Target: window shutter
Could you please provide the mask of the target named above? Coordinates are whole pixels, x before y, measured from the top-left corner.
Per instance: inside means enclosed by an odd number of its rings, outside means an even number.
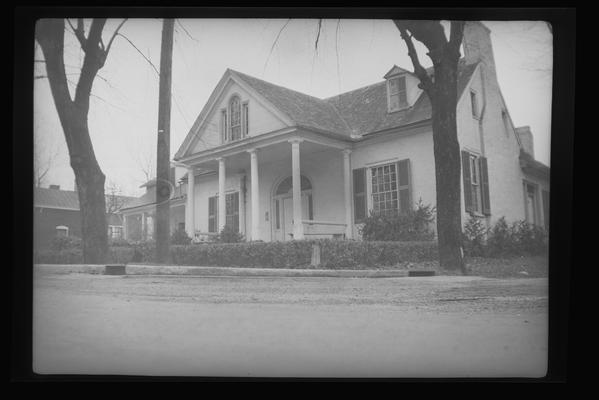
[[[367,205],[366,200],[366,168],[353,169],[353,180],[354,202],[354,222],[359,223],[363,221],[366,217],[366,209]]]
[[[218,216],[217,209],[218,205],[217,198],[216,196],[209,198],[209,224],[208,231],[211,232],[216,232],[217,230],[217,220]]]
[[[462,151],[462,166],[463,178],[464,196],[464,200],[465,208],[466,212],[470,212],[474,210],[472,210],[472,191],[470,173],[470,154],[466,151]]]
[[[238,231],[239,229],[239,192],[235,192],[226,195],[226,224],[230,226],[233,230]]]
[[[403,213],[408,211],[412,209],[411,181],[410,165],[410,161],[411,160],[408,159],[397,162],[398,180],[398,187],[399,207],[399,211]]]
[[[487,159],[486,157],[479,157],[480,163],[481,179],[482,199],[482,208],[483,214],[487,215],[491,215],[490,199],[488,174]]]

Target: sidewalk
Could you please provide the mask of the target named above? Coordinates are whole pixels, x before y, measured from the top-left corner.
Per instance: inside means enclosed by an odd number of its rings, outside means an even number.
[[[408,277],[408,270],[387,269],[373,270],[356,270],[342,269],[338,270],[320,269],[262,268],[216,267],[201,267],[127,264],[125,270],[127,275],[154,275],[177,276],[230,276],[253,277],[346,277],[374,278]],[[67,265],[53,264],[35,264],[35,272],[51,274],[63,274],[80,273],[105,275],[105,265],[77,264]]]

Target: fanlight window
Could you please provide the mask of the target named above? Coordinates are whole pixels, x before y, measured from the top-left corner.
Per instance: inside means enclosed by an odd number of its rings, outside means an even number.
[[[281,182],[277,188],[276,195],[280,195],[289,193],[292,189],[292,177],[288,177]],[[312,188],[310,181],[306,177],[302,175],[301,178],[301,191],[307,190],[311,190]]]

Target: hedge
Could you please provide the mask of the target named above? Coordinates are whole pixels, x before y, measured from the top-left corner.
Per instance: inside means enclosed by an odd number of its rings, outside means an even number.
[[[407,242],[320,240],[307,240],[306,241],[272,242],[218,243],[188,245],[172,245],[170,252],[170,263],[185,266],[269,267],[276,268],[298,268],[310,266],[314,243],[321,246],[321,267],[332,269],[349,269],[363,267],[391,266],[407,262],[433,261],[438,259],[436,242]],[[116,263],[142,262],[151,263],[155,261],[153,242],[131,247],[112,247],[110,261]],[[35,254],[35,263],[62,264],[76,264],[83,263],[81,249],[70,249],[61,251],[40,251]]]
[[[43,250],[34,252],[34,262],[37,264],[83,264],[83,255],[81,249],[68,249],[64,250]],[[111,263],[122,264],[130,262],[133,258],[134,253],[134,249],[129,247],[112,247],[108,250],[110,251],[109,262]]]
[[[390,266],[405,262],[431,261],[438,259],[436,242],[389,242],[326,240],[307,241],[242,243],[228,244],[211,244],[171,247],[171,260],[174,264],[190,266],[227,266],[293,268],[310,266],[313,246],[319,243],[321,250],[321,267],[332,269],[386,266]]]

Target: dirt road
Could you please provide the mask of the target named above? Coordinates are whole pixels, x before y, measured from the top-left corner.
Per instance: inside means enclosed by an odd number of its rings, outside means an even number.
[[[545,375],[547,362],[547,279],[489,279],[469,277],[393,278],[379,279],[355,278],[235,278],[71,275],[38,274],[34,283],[34,368],[37,373],[220,376],[438,377],[539,377]]]

